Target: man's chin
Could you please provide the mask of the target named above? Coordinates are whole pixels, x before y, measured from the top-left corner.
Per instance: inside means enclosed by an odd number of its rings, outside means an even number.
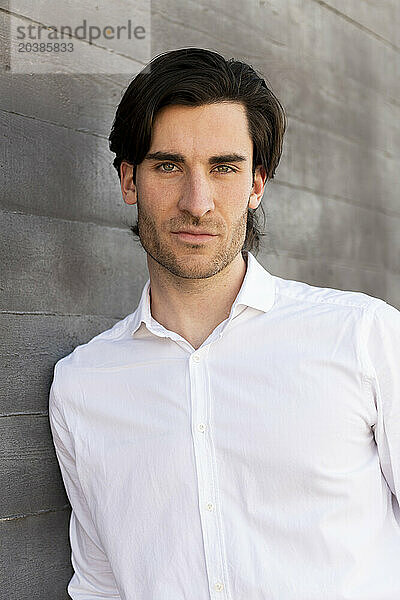
[[[176,253],[175,260],[164,260],[159,262],[168,270],[176,276],[188,279],[202,279],[211,277],[217,273],[220,269],[216,263],[214,254],[198,253],[193,253],[188,252],[184,253]]]

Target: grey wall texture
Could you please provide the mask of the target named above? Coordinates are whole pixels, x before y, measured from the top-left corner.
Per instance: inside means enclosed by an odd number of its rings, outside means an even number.
[[[68,538],[69,507],[55,457],[48,422],[48,393],[55,361],[135,310],[147,273],[144,251],[132,238],[127,225],[134,222],[137,210],[124,204],[107,139],[117,105],[131,77],[127,73],[107,75],[67,74],[19,74],[8,70],[10,5],[0,2],[0,36],[2,47],[0,67],[2,142],[0,153],[1,177],[0,303],[2,384],[0,390],[0,597],[12,600],[66,600],[66,585],[72,574]],[[274,274],[322,286],[360,291],[377,296],[400,308],[400,43],[400,3],[396,0],[218,0],[154,0],[151,5],[151,55],[184,46],[198,46],[220,51],[224,56],[244,59],[264,74],[286,110],[289,124],[282,158],[275,179],[267,184],[263,202],[267,218],[267,234],[257,258]],[[133,74],[142,67],[131,57]]]

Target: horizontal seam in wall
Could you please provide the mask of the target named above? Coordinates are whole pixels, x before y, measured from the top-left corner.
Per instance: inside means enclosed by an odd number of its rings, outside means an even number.
[[[115,229],[122,232],[129,233],[129,225],[124,226],[112,224],[105,222],[101,223],[101,222],[92,221],[88,219],[69,219],[64,217],[60,217],[51,215],[47,215],[43,213],[36,213],[27,211],[19,210],[13,208],[0,205],[0,213],[7,215],[18,215],[30,217],[36,217],[49,220],[50,221],[56,221],[72,223],[88,224],[100,227],[104,227],[110,229]]]
[[[120,320],[124,318],[123,316],[118,316],[99,314],[76,314],[72,313],[52,312],[30,311],[22,311],[4,310],[0,310],[0,314],[11,315],[41,316],[49,316],[72,317],[87,317],[104,318],[109,319]]]
[[[24,118],[29,119],[40,122],[60,128],[66,129],[70,131],[73,131],[90,135],[100,138],[104,140],[108,140],[108,136],[107,136],[86,128],[77,128],[67,125],[60,123],[55,122],[48,119],[44,119],[36,116],[5,109],[2,107],[0,112],[13,115],[20,116]]]
[[[293,189],[307,192],[315,196],[326,199],[342,202],[348,205],[372,211],[379,214],[392,218],[400,218],[400,212],[394,210],[373,206],[359,202],[355,202],[349,198],[344,197],[323,192],[319,190],[287,182],[276,177],[273,181],[274,184]]]
[[[318,132],[322,132],[326,133],[335,138],[343,142],[354,145],[361,148],[365,148],[366,143],[365,140],[359,140],[353,137],[347,137],[340,133],[333,131],[325,126],[319,124],[311,123],[305,119],[287,111],[287,115],[290,120],[295,121],[304,125]],[[380,154],[384,160],[390,160],[394,162],[398,163],[398,157],[390,152],[379,147],[374,147],[370,152],[374,154]]]
[[[399,273],[385,266],[359,265],[361,264],[343,262],[336,260],[329,260],[328,257],[314,257],[306,256],[288,251],[283,250],[275,251],[275,252],[266,250],[265,252],[266,256],[275,256],[279,258],[286,258],[304,261],[308,263],[316,263],[321,265],[325,265],[353,270],[375,272],[381,273],[382,271],[391,275],[399,275]]]
[[[30,513],[10,515],[4,517],[0,517],[0,522],[4,522],[9,521],[20,519],[33,516],[41,516],[39,515],[55,512],[59,512],[64,511],[70,509],[70,505],[67,504],[60,507],[57,507],[35,511]]]
[[[340,11],[335,7],[332,6],[328,3],[322,0],[311,0],[324,8],[332,12],[338,16],[342,18],[362,31],[372,36],[377,40],[381,42],[395,51],[400,53],[400,48],[379,34],[357,21],[351,17]]]
[[[0,418],[12,417],[21,416],[27,416],[32,417],[30,416],[48,417],[48,412],[46,411],[25,412],[24,412],[21,411],[17,412],[0,414]]]

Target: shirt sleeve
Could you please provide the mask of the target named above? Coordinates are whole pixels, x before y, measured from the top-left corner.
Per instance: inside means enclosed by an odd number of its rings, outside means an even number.
[[[49,395],[49,421],[54,445],[66,492],[72,508],[69,530],[71,549],[71,560],[74,573],[66,589],[73,600],[93,600],[120,599],[113,573],[95,529],[79,480],[75,464],[74,445],[67,427],[59,397],[56,393],[56,384],[54,376]]]
[[[382,472],[391,491],[397,500],[398,506],[400,501],[400,310],[377,298],[370,314],[370,324],[366,344],[367,358],[369,365],[377,412],[377,419],[374,429],[375,438]]]

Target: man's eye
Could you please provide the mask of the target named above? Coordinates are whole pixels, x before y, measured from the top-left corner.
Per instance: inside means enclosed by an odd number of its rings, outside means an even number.
[[[170,169],[164,169],[164,167],[174,167],[176,166],[172,163],[162,163],[156,167],[156,169],[161,171],[162,172],[167,173],[174,172]]]
[[[219,165],[215,168],[218,169],[230,169],[227,171],[219,171],[217,172],[222,173],[237,172],[233,168],[227,165]]]

